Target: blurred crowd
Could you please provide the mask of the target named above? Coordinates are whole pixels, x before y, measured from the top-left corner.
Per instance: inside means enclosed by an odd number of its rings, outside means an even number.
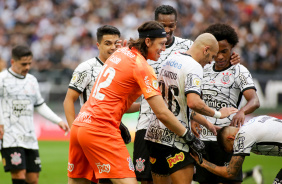
[[[123,39],[137,38],[137,27],[145,21],[154,19],[154,11],[156,7],[162,4],[169,4],[176,8],[178,13],[178,23],[175,35],[180,37],[187,38],[194,40],[197,35],[209,25],[217,22],[228,23],[236,29],[239,35],[240,41],[235,51],[241,55],[241,63],[247,66],[250,71],[257,72],[270,72],[281,71],[282,67],[282,0],[196,0],[90,0],[0,0],[0,58],[8,67],[9,65],[11,48],[17,44],[28,44],[32,49],[34,56],[34,61],[32,69],[39,74],[42,72],[55,70],[70,77],[73,69],[80,63],[99,54],[96,45],[96,31],[99,26],[106,24],[116,26],[121,32]]]

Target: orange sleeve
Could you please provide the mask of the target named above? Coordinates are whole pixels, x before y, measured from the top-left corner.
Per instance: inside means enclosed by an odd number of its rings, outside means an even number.
[[[146,99],[153,96],[160,95],[161,95],[156,75],[153,69],[147,62],[147,61],[138,55],[136,59],[136,66],[133,73],[135,79],[139,85],[142,92],[145,98]]]

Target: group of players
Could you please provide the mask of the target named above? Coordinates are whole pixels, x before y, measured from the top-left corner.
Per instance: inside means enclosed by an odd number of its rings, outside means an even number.
[[[267,116],[257,117],[244,124],[246,114],[252,113],[260,106],[251,75],[247,69],[238,63],[240,59],[237,54],[232,54],[232,50],[238,42],[238,37],[234,29],[226,24],[215,24],[210,26],[193,41],[177,37],[173,35],[177,22],[177,14],[174,8],[168,5],[161,5],[155,11],[155,21],[144,22],[138,29],[139,39],[130,39],[126,48],[126,43],[121,43],[119,30],[112,26],[104,25],[97,30],[97,45],[100,55],[82,63],[75,69],[64,103],[65,114],[71,131],[68,170],[69,183],[137,183],[137,179],[143,183],[190,183],[194,180],[200,183],[242,183],[242,165],[245,155],[249,155],[251,151],[268,155],[281,156],[282,139],[278,132],[282,128],[281,120]],[[0,74],[0,94],[2,110],[0,114],[0,137],[4,132],[2,155],[5,161],[5,172],[11,172],[13,183],[37,183],[40,169],[40,162],[32,118],[34,105],[38,112],[68,132],[69,127],[46,106],[39,92],[37,80],[27,73],[31,64],[32,54],[27,47],[21,46],[12,49],[12,68]],[[120,121],[123,113],[140,111],[134,144],[133,163],[124,143],[130,139],[127,131]],[[82,107],[76,119],[75,115],[74,102],[79,98]],[[281,182],[282,171],[276,176],[277,183]],[[141,104],[134,103],[142,93]],[[248,102],[244,105],[240,104],[243,96]],[[227,126],[223,128],[217,133],[217,128]],[[265,142],[270,145],[266,149]],[[228,155],[225,151],[232,152]],[[25,119],[19,117],[29,117]]]

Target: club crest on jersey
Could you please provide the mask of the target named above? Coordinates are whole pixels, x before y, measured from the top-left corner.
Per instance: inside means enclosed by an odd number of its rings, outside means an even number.
[[[96,163],[97,167],[99,171],[99,173],[104,173],[102,172],[109,173],[110,172],[110,168],[111,168],[110,164],[103,164],[101,165],[100,163]]]
[[[150,161],[153,165],[156,161],[156,158],[150,157]]]
[[[223,77],[222,76],[221,82],[224,84],[228,84],[230,81],[230,77],[232,74],[228,72],[224,73],[222,73]]]
[[[145,167],[144,163],[145,161],[145,159],[139,158],[140,159],[136,159],[136,167],[135,165],[136,170],[140,172],[144,171]]]
[[[12,164],[17,166],[18,165],[22,163],[21,154],[16,152],[15,152],[9,156],[11,156],[11,162]]]
[[[74,168],[74,164],[68,162],[68,171],[71,172],[72,172]]]
[[[128,156],[127,160],[129,163],[129,169],[133,171],[134,171],[134,165],[130,156],[129,158]]]
[[[200,87],[201,83],[201,80],[198,78],[194,78],[193,81],[193,85],[198,86],[196,87]]]

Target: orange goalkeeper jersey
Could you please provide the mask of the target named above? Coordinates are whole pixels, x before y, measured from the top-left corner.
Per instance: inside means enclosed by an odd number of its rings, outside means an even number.
[[[105,63],[92,89],[91,95],[88,100],[83,106],[73,124],[79,126],[85,126],[100,131],[109,133],[112,131],[119,131],[119,127],[122,116],[142,93],[146,99],[156,95],[160,95],[158,84],[153,68],[148,64],[146,60],[141,54],[141,53],[134,48],[130,49],[127,47],[123,48],[119,49],[110,56]]]

